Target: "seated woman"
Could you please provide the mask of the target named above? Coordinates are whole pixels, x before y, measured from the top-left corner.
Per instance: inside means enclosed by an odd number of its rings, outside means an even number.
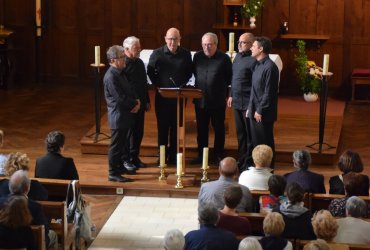
[[[47,136],[45,140],[46,148],[48,153],[44,156],[40,157],[36,160],[35,175],[36,178],[64,179],[67,180],[78,180],[79,176],[76,167],[72,158],[65,157],[61,154],[64,149],[65,137],[63,133],[59,131],[51,131]]]
[[[12,249],[15,248],[25,248],[28,250],[32,250],[37,249],[36,243],[30,225],[32,218],[28,207],[26,198],[23,196],[11,196],[5,206],[0,212],[0,248]]]
[[[4,196],[8,196],[10,194],[9,187],[9,178],[18,170],[22,170],[29,171],[29,165],[28,167],[29,160],[28,156],[19,152],[15,153],[10,153],[4,165],[4,173],[7,178],[0,180],[0,197]],[[39,181],[35,180],[31,180],[30,190],[27,196],[33,200],[48,200],[48,191]]]
[[[345,194],[343,181],[343,177],[350,172],[361,173],[364,169],[362,161],[358,153],[351,150],[346,150],[340,157],[338,161],[338,168],[342,173],[339,175],[331,177],[329,181],[330,186],[329,193],[332,194]],[[367,175],[363,175],[364,180],[362,184],[361,189],[359,193],[360,196],[369,196],[369,178]]]
[[[284,192],[286,187],[286,183],[285,178],[279,175],[272,175],[268,180],[268,188],[269,186],[270,195],[266,195],[260,196],[259,201],[260,209],[260,213],[269,212],[271,212],[273,208],[279,206],[286,201],[287,201],[287,197],[284,194]]]
[[[249,167],[249,169],[242,172],[239,178],[239,184],[243,185],[247,187],[251,190],[268,190],[268,180],[271,175],[271,171],[270,166],[273,156],[272,150],[269,146],[261,144],[255,147],[252,152],[252,156],[255,167]]]
[[[244,238],[239,244],[239,246],[238,250],[263,250],[258,240],[254,237],[249,236],[249,237]]]
[[[302,187],[298,184],[295,181],[287,185],[287,193],[288,201],[273,209],[274,212],[280,212],[284,219],[285,224],[285,228],[282,236],[285,238],[291,238],[309,240],[316,239],[312,226],[311,221],[311,214],[309,210],[305,207],[303,201],[304,195],[304,191]]]
[[[284,220],[281,214],[274,212],[268,214],[265,218],[263,222],[263,228],[265,235],[266,236],[259,240],[259,241],[261,245],[264,250],[289,250],[293,249],[292,246],[291,242],[281,237],[282,232],[283,233],[285,226]]]
[[[345,212],[345,208],[347,200],[352,196],[359,196],[362,192],[363,186],[365,181],[369,180],[365,178],[364,175],[358,173],[352,172],[345,174],[344,178],[343,183],[344,181],[345,196],[342,198],[334,199],[330,202],[329,206],[329,210],[333,216],[338,217],[343,217],[346,215]]]

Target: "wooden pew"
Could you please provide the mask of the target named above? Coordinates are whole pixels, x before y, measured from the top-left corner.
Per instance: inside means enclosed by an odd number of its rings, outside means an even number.
[[[242,212],[238,214],[240,215],[238,216],[244,217],[248,219],[251,225],[251,234],[257,236],[262,236],[264,235],[263,226],[263,221],[266,215],[262,213],[254,213]]]
[[[71,182],[71,180],[52,179],[42,178],[32,178],[30,179],[38,180],[48,191],[48,200],[51,201],[65,201],[67,192],[68,186]]]
[[[31,225],[31,228],[37,245],[37,249],[40,250],[46,250],[45,235],[45,229],[44,225]]]
[[[317,211],[323,209],[329,210],[328,209],[330,202],[334,199],[343,198],[344,196],[345,195],[331,194],[314,194],[312,192],[309,196],[309,208],[312,214]],[[358,196],[362,199],[370,206],[370,197],[368,196]]]
[[[343,249],[347,249],[347,245],[348,246],[350,250],[368,250],[370,249],[370,245],[364,244],[348,244],[342,243],[328,242],[329,246],[331,244],[336,244],[332,246],[332,249],[336,249],[340,250]],[[307,243],[311,241],[308,240],[297,240],[296,243],[296,250],[302,250]]]

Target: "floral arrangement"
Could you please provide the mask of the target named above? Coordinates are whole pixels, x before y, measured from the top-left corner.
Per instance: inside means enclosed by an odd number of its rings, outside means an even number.
[[[247,1],[241,8],[241,13],[243,16],[250,17],[256,17],[260,14],[263,7],[264,1],[265,0],[247,0]]]
[[[297,72],[301,89],[305,94],[310,93],[320,94],[321,82],[323,72],[322,68],[316,65],[314,61],[309,61],[306,54],[305,49],[305,42],[302,40],[297,41],[298,54],[294,56],[297,64],[296,72]]]

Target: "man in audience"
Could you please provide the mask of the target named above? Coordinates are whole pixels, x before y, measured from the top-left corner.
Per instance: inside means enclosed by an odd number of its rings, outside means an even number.
[[[246,168],[253,163],[251,159],[251,154],[252,150],[250,129],[249,118],[246,117],[246,111],[248,107],[252,82],[251,84],[253,69],[256,63],[256,59],[251,56],[251,51],[250,49],[254,41],[254,35],[251,33],[244,33],[239,37],[238,46],[238,52],[233,60],[232,71],[232,77],[230,95],[227,102],[227,106],[233,108],[236,128],[238,143],[238,160],[239,172],[242,172]]]
[[[250,120],[251,135],[253,147],[261,144],[265,144],[271,147],[273,152],[273,156],[275,156],[274,132],[274,123],[277,119],[278,84],[279,78],[279,72],[275,63],[268,57],[272,46],[271,40],[266,37],[257,37],[251,47],[252,55],[257,61],[252,77],[252,86],[249,105],[248,104],[247,116]],[[271,164],[271,168],[274,168],[274,157]]]
[[[56,247],[58,243],[57,236],[55,232],[49,229],[49,222],[44,213],[41,205],[37,202],[32,200],[27,196],[30,189],[30,180],[28,176],[28,171],[22,170],[17,170],[10,178],[9,185],[10,195],[14,195],[25,196],[28,200],[28,206],[32,216],[31,225],[45,225],[45,231],[46,247]],[[8,197],[2,197],[0,200],[0,210],[7,201]]]
[[[140,110],[141,104],[132,86],[128,82],[126,77],[122,73],[122,71],[125,66],[125,59],[123,46],[114,45],[107,50],[107,58],[110,66],[104,77],[104,91],[108,112],[108,121],[111,132],[111,140],[108,153],[109,169],[108,181],[127,182],[132,180],[121,176],[122,173],[131,174],[136,174],[135,167],[130,162],[124,159],[124,149],[127,143],[127,138],[129,130],[134,124],[134,115]]]
[[[185,235],[185,242],[186,246],[185,249],[200,250],[208,249],[217,250],[234,250],[238,249],[238,242],[234,234],[230,232],[216,227],[217,222],[219,219],[219,213],[217,208],[212,203],[208,203],[198,208],[198,218],[200,226],[200,229],[191,231]]]
[[[225,134],[225,115],[227,92],[228,85],[231,83],[232,69],[231,59],[223,52],[217,49],[218,41],[216,34],[210,32],[203,35],[202,40],[202,46],[203,50],[198,52],[194,56],[193,62],[195,81],[195,87],[201,89],[203,93],[202,97],[198,99],[194,99],[197,127],[198,157],[190,162],[193,164],[200,164],[202,160],[203,147],[208,147],[209,127],[209,123],[211,122],[214,132],[214,148],[212,161],[219,163],[222,158],[224,152]]]
[[[205,183],[201,186],[198,198],[198,205],[200,208],[203,204],[211,202],[219,209],[223,208],[225,204],[223,199],[224,191],[226,188],[232,185],[238,185],[241,187],[243,194],[242,198],[239,204],[236,208],[237,211],[241,212],[245,211],[252,212],[253,204],[253,200],[250,192],[248,188],[244,186],[238,184],[234,179],[238,174],[238,170],[237,163],[235,159],[231,157],[226,157],[220,162],[219,167],[219,172],[220,176],[218,180]]]
[[[129,83],[134,89],[139,98],[141,103],[140,108],[138,112],[134,114],[134,124],[129,131],[127,143],[125,149],[125,158],[132,164],[137,168],[144,167],[147,165],[141,161],[139,157],[140,153],[140,148],[142,140],[144,133],[144,124],[145,112],[150,109],[150,101],[148,91],[148,86],[146,73],[145,66],[143,62],[140,58],[141,45],[139,39],[133,36],[126,38],[123,42],[124,52],[126,56],[125,61],[126,66],[122,72],[126,76]]]
[[[155,50],[151,54],[147,68],[147,73],[151,81],[156,88],[175,88],[185,86],[188,82],[192,75],[192,64],[191,53],[187,50],[180,46],[180,42],[181,38],[179,30],[175,28],[170,28],[167,32],[165,38],[166,45]],[[155,111],[157,119],[158,139],[158,147],[164,144],[167,148],[167,163],[174,164],[176,163],[177,144],[177,102],[175,98],[164,98],[157,89],[155,99]]]
[[[59,131],[51,131],[47,136],[45,140],[46,148],[48,153],[44,156],[37,158],[36,162],[35,173],[35,177],[38,178],[64,179],[67,180],[78,180],[79,176],[76,167],[72,158],[65,157],[61,154],[64,150],[65,137],[63,133]]]
[[[305,192],[316,193],[326,193],[324,182],[324,178],[323,175],[312,172],[308,170],[311,163],[311,156],[309,152],[305,150],[296,150],[293,154],[293,162],[294,166],[297,170],[293,172],[285,174],[284,177],[286,178],[287,184],[294,182],[296,182],[303,188]]]
[[[368,211],[367,205],[365,201],[356,196],[353,196],[347,199],[346,206],[346,216],[348,217],[337,219],[337,221],[339,226],[337,234],[333,241],[340,243],[365,244],[370,244],[370,239],[369,235],[370,229],[370,222],[365,221],[361,219],[367,217],[367,209]]]
[[[180,230],[176,229],[172,229],[172,230],[167,231],[164,237],[163,243],[164,247],[165,250],[183,250],[185,245],[185,239],[183,234]]]

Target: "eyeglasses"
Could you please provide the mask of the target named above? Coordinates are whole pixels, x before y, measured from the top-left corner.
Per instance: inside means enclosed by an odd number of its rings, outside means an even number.
[[[242,41],[238,41],[238,44],[249,44],[251,42]]]
[[[167,37],[164,39],[171,41],[177,41],[179,39],[177,38],[170,38],[172,37],[168,38]]]
[[[212,43],[208,43],[206,44],[202,44],[203,47],[208,47],[208,48],[213,46],[216,44]]]

